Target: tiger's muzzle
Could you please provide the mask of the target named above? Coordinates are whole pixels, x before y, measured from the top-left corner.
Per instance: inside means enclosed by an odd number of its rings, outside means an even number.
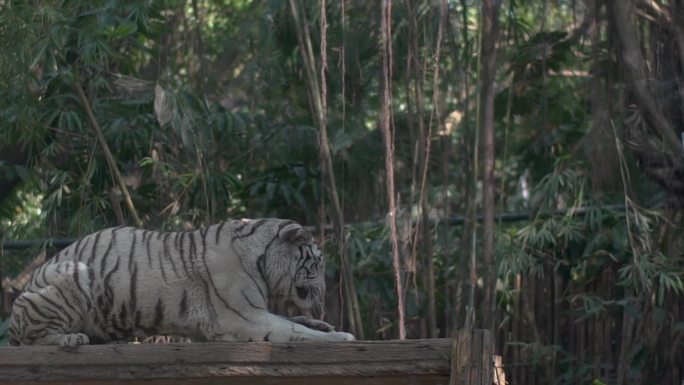
[[[313,317],[318,319],[322,319],[324,312],[324,298],[325,288],[318,285],[307,285],[303,286],[299,286],[295,287],[295,298],[291,298],[302,315]]]

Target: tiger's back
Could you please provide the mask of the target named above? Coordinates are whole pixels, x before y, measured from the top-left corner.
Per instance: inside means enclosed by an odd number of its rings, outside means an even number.
[[[10,341],[16,343],[21,340],[32,340],[33,334],[40,335],[39,328],[32,327],[36,321],[46,324],[55,323],[55,318],[61,318],[65,330],[80,330],[96,343],[160,334],[192,334],[189,328],[184,325],[188,322],[202,322],[203,317],[192,321],[193,314],[205,314],[210,311],[200,307],[208,302],[195,298],[207,295],[206,268],[201,262],[201,254],[206,252],[206,235],[211,228],[192,232],[161,233],[134,229],[129,226],[104,230],[87,236],[63,250],[36,270],[24,292],[15,302],[18,311],[31,310],[31,314],[13,318],[10,327]],[[170,314],[171,309],[177,309],[174,314]],[[40,302],[40,309],[35,305]]]

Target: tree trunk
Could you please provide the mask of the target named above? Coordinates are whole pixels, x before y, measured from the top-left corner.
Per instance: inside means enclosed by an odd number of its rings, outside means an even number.
[[[484,0],[482,4],[481,71],[481,92],[480,96],[481,116],[480,120],[483,142],[483,229],[483,260],[487,270],[486,281],[484,289],[483,310],[483,327],[494,331],[496,302],[496,291],[495,226],[494,213],[495,209],[494,192],[495,184],[494,177],[495,155],[494,120],[494,102],[495,92],[494,85],[496,73],[496,43],[499,29],[498,14],[499,3],[494,0]]]
[[[607,2],[612,11],[613,19],[622,51],[622,60],[626,73],[626,81],[633,89],[635,98],[646,120],[651,128],[660,138],[663,142],[663,150],[675,156],[681,156],[682,148],[680,141],[671,124],[661,112],[656,103],[656,99],[649,88],[649,79],[645,69],[645,62],[641,51],[636,24],[632,19],[634,8],[634,0],[624,0],[622,1],[611,1]]]
[[[479,160],[479,153],[478,149],[479,137],[477,130],[477,126],[473,127],[469,123],[470,102],[469,97],[470,88],[468,81],[470,77],[466,75],[463,80],[463,93],[464,97],[462,101],[464,141],[463,146],[464,157],[466,161],[464,182],[465,186],[464,199],[466,203],[466,225],[462,240],[461,249],[469,251],[463,255],[464,265],[468,266],[468,288],[465,307],[464,328],[473,328],[475,315],[474,309],[475,303],[475,290],[477,283],[476,256],[477,226],[477,196],[476,191]],[[467,4],[466,0],[461,0],[462,33],[464,42],[469,42]],[[466,44],[463,55],[465,59],[464,69],[466,74],[470,71],[470,67],[468,46]]]
[[[585,152],[591,164],[591,182],[592,192],[598,196],[613,193],[620,190],[617,156],[614,147],[614,138],[609,128],[612,115],[612,98],[609,97],[608,77],[609,66],[601,56],[601,51],[605,48],[601,35],[603,23],[598,16],[603,5],[603,0],[585,0],[587,12],[586,18],[590,21],[591,57],[592,55],[591,74],[592,80],[590,86],[592,90],[590,97],[591,109],[591,127],[585,142]]]

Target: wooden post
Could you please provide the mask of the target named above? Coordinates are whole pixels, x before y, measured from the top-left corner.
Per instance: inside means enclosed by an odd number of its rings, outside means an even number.
[[[493,373],[494,377],[493,380],[493,384],[498,385],[506,385],[507,383],[505,377],[505,373],[501,355],[494,355],[493,358],[494,369]]]
[[[493,363],[492,359],[493,351],[493,340],[491,331],[482,329],[463,329],[458,331],[452,347],[450,385],[492,385],[492,375]]]

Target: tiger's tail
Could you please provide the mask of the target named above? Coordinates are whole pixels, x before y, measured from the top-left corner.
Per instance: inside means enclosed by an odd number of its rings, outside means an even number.
[[[8,341],[10,346],[20,346],[20,339],[18,333],[20,329],[20,325],[17,325],[17,321],[13,311],[8,324],[7,335]]]

